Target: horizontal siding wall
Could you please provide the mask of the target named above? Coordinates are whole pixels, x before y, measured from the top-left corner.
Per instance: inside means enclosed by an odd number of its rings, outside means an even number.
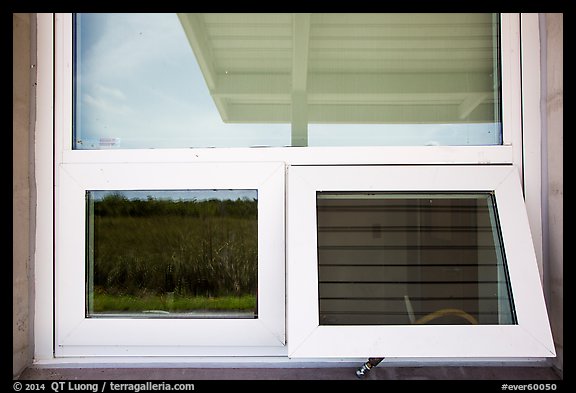
[[[496,223],[490,195],[475,197],[468,195],[453,196],[383,195],[381,199],[372,195],[347,196],[319,193],[317,209],[318,219],[319,290],[320,320],[323,325],[380,324],[387,325],[423,323],[456,324],[469,323],[496,324],[506,321],[512,322],[511,307],[503,309],[502,297],[507,298],[507,281],[503,268],[502,252],[495,227]]]

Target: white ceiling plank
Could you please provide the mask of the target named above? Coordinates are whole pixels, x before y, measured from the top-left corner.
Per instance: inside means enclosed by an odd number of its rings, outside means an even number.
[[[396,73],[381,74],[375,73],[355,74],[333,73],[335,74],[309,73],[306,79],[306,87],[302,86],[303,80],[298,80],[301,90],[306,90],[309,95],[323,96],[344,95],[384,95],[397,94],[401,95],[416,94],[454,94],[487,93],[492,92],[493,80],[489,74],[483,73],[438,73],[433,75],[426,73],[414,73],[410,74]],[[300,90],[291,88],[291,80],[289,74],[272,74],[231,73],[218,76],[219,84],[213,93],[220,96],[231,98],[235,96],[243,96],[263,94],[290,94],[292,90]],[[293,84],[295,76],[291,78]]]
[[[323,72],[327,73],[332,72],[364,73],[369,72],[392,73],[420,73],[424,72],[433,73],[438,73],[487,72],[492,72],[493,59],[460,60],[456,61],[449,58],[434,60],[429,59],[425,61],[419,60],[391,59],[365,60],[359,64],[358,59],[339,59],[339,60],[323,58],[320,59],[310,58],[309,65],[310,72]]]
[[[205,26],[201,15],[190,13],[178,13],[178,17],[184,29],[185,33],[195,55],[202,73],[206,82],[208,88],[211,92],[217,87],[217,73],[214,64],[215,64],[212,53],[209,36],[207,35]],[[228,117],[226,106],[223,100],[213,97],[216,106],[223,121],[226,122]]]
[[[448,124],[478,122],[488,122],[493,121],[493,105],[487,104],[480,104],[466,120],[459,119],[458,104],[446,105],[434,105],[428,104],[395,105],[393,104],[371,105],[309,105],[308,116],[310,123],[323,123],[328,124],[332,123],[347,124]]]
[[[288,74],[267,74],[261,73],[257,74],[241,73],[243,74],[233,73],[220,75],[218,88],[214,90],[214,94],[225,97],[232,98],[237,95],[240,96],[264,94],[284,94],[289,95],[291,91],[291,76]]]
[[[423,105],[414,104],[410,105],[353,105],[343,104],[339,105],[307,104],[307,110],[308,124],[433,124],[484,123],[493,121],[493,104],[481,103],[470,115],[466,120],[459,119],[459,104],[442,104],[434,105],[427,103]],[[252,104],[234,103],[229,105],[230,123],[291,123],[291,104],[262,103]]]
[[[388,39],[432,39],[436,38],[447,39],[452,39],[456,42],[463,39],[477,39],[488,38],[492,39],[493,35],[490,29],[491,23],[467,25],[465,24],[454,25],[446,24],[447,25],[428,26],[418,25],[420,26],[373,24],[367,24],[363,23],[342,25],[334,24],[325,24],[315,23],[312,29],[311,35],[313,39],[340,37],[354,38],[380,37]]]
[[[261,25],[278,24],[291,25],[291,14],[287,13],[205,13],[204,18],[207,25],[217,25],[221,24],[226,25]]]
[[[285,104],[265,103],[267,104],[253,104],[231,103],[228,108],[230,116],[229,123],[266,123],[270,124],[277,123],[291,123],[291,104],[289,102]]]
[[[353,37],[340,35],[325,38],[313,37],[310,42],[310,48],[314,51],[319,51],[323,49],[330,49],[334,48],[339,49],[345,48],[350,49],[366,49],[377,50],[381,52],[391,50],[406,50],[429,51],[439,50],[460,51],[487,51],[491,56],[493,49],[493,40],[492,36],[484,37],[466,37],[452,38],[448,37],[434,38],[424,36],[415,38],[404,38],[383,36],[375,40],[368,36]]]
[[[492,21],[492,15],[488,13],[444,13],[440,14],[420,13],[317,13],[315,17],[319,25],[329,25],[334,24],[343,25],[360,24],[365,26],[374,25],[403,26],[414,26],[421,27],[455,25],[491,25]]]
[[[292,48],[292,37],[269,37],[266,36],[262,37],[217,37],[213,38],[211,43],[213,48],[218,50],[239,49],[255,49],[259,50],[276,49],[288,49]]]
[[[232,37],[252,37],[265,35],[269,37],[291,37],[292,33],[291,24],[275,24],[271,23],[265,24],[251,24],[243,23],[239,24],[210,24],[207,26],[207,30],[210,36],[215,38]]]

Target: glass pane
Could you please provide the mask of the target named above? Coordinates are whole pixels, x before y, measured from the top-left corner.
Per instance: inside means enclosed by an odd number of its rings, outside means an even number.
[[[257,222],[257,190],[175,190],[171,191],[87,191],[87,263],[86,312],[88,317],[104,317],[122,316],[168,318],[257,318],[257,261],[258,257]]]
[[[516,324],[494,197],[490,192],[481,194],[329,192],[317,192],[317,203],[319,282],[320,325],[491,324]]]
[[[75,18],[75,135],[74,144],[76,149],[225,147],[246,147],[258,145],[282,146],[290,144],[290,128],[286,119],[268,118],[264,121],[243,122],[227,116],[223,109],[229,107],[227,98],[215,94],[220,88],[209,78],[222,78],[226,71],[211,62],[207,70],[201,70],[199,62],[191,46],[192,34],[199,29],[198,34],[206,34],[204,16],[190,15],[193,31],[186,31],[177,14],[115,14],[99,13],[94,14],[77,14]],[[208,76],[208,70],[214,70],[218,75]],[[262,70],[263,75],[273,71]]]
[[[74,149],[301,146],[468,145],[496,145],[502,143],[502,127],[500,111],[499,15],[487,13],[455,14],[379,13],[247,14],[98,14],[75,15]]]
[[[309,145],[324,146],[401,145],[488,145],[501,144],[500,89],[498,56],[499,46],[499,14],[442,14],[394,13],[390,14],[313,14],[310,36],[310,47],[308,69]]]

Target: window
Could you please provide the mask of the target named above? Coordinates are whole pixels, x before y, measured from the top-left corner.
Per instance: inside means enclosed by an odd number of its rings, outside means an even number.
[[[493,193],[445,193],[317,192],[318,277],[319,281],[319,325],[389,325],[426,324],[514,324],[515,318]]]
[[[501,145],[502,141],[499,14],[455,14],[338,14],[330,13],[296,14],[99,14],[75,15],[75,96],[74,149],[301,146],[474,145]]]
[[[452,166],[312,167],[290,167],[288,186],[288,231],[287,236],[289,357],[306,357],[374,356],[383,357],[526,357],[553,356],[554,352],[533,248],[526,247],[531,241],[517,173],[513,166]]]
[[[530,241],[515,172],[520,166],[520,90],[518,18],[510,14],[136,14],[56,14],[54,29],[54,158],[54,264],[45,266],[44,282],[54,282],[54,296],[42,286],[37,309],[55,311],[38,313],[55,332],[40,333],[48,356],[236,356],[355,357],[376,354],[386,356],[552,356],[545,310],[531,250],[516,247]],[[226,229],[225,242],[204,249],[222,256],[242,237],[258,243],[247,285],[203,276],[191,268],[201,237],[186,243],[170,242],[176,237],[207,230],[189,213],[167,214],[175,205],[199,208],[210,194],[219,206],[248,197],[256,211],[241,236]],[[330,220],[342,220],[341,212],[328,210],[333,200],[353,208],[370,201],[378,211],[391,204],[418,205],[417,213],[401,212],[394,238],[405,237],[401,244],[385,236],[391,247],[411,248],[402,255],[407,267],[344,266],[348,254],[357,264],[392,225],[381,221],[359,226],[329,224]],[[352,296],[355,289],[364,290],[363,277],[373,276],[378,287],[391,274],[408,276],[410,291],[393,290],[394,306],[371,321],[349,311],[371,311],[372,289],[359,305]],[[153,222],[177,228],[157,256],[161,271],[149,276],[141,261],[151,244],[142,228],[149,224],[142,217],[129,223],[124,212],[164,205],[165,209]],[[236,297],[254,297],[242,306],[206,306],[199,298],[224,298],[232,291]],[[438,263],[425,264],[452,246],[461,253],[443,264],[457,265],[447,280],[436,279],[449,271]],[[425,279],[461,295],[448,301],[417,284]],[[343,279],[354,285],[351,291],[332,296],[330,284]],[[115,200],[124,206],[112,215],[103,214],[104,204]],[[205,221],[224,222],[226,209],[218,207]],[[359,242],[343,253],[341,238],[349,239],[349,228]],[[115,238],[108,224],[115,221],[115,230],[130,231],[131,240]],[[176,265],[178,247],[186,249],[186,263]],[[442,216],[426,207],[444,205]],[[142,302],[122,305],[132,295]]]
[[[56,293],[56,353],[60,356],[89,355],[198,355],[231,354],[243,347],[260,347],[260,354],[273,354],[284,347],[284,165],[280,163],[234,164],[69,164],[60,173],[58,192]]]
[[[87,191],[87,274],[86,313],[87,317],[232,318],[257,318],[258,227],[257,190],[175,190],[171,191],[139,190],[135,191]]]

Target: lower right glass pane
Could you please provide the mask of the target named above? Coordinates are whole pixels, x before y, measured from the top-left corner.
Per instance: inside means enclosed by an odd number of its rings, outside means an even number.
[[[334,192],[317,192],[319,300],[320,325],[389,325],[434,324],[452,325],[473,324],[492,325],[517,324],[494,195],[490,193],[460,193]]]

